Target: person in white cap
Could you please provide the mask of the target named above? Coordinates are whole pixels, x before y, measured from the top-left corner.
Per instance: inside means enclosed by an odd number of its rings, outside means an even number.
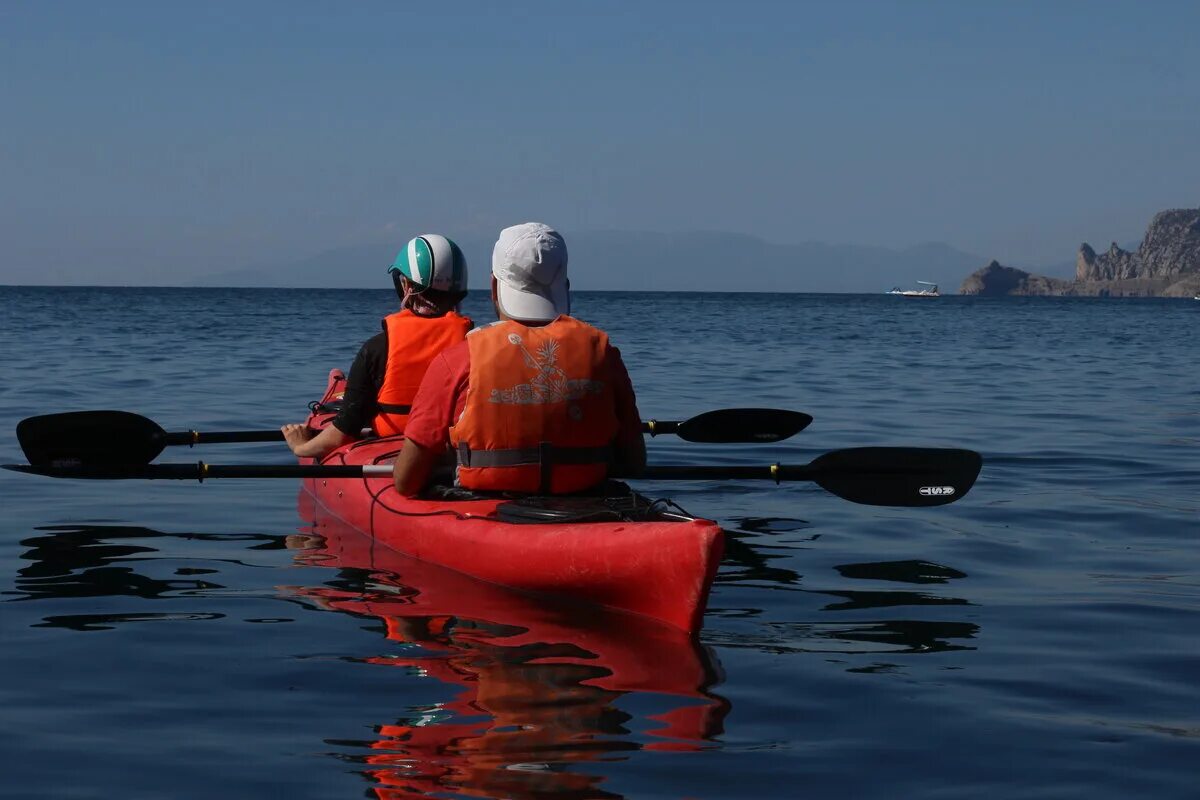
[[[394,465],[394,485],[403,495],[414,496],[426,487],[434,466],[448,453],[456,460],[456,485],[469,490],[551,494],[583,492],[603,484],[607,477],[636,477],[645,467],[645,447],[633,388],[620,355],[603,331],[571,317],[566,244],[559,233],[542,223],[527,223],[503,229],[493,250],[491,291],[499,322],[477,330],[433,360],[414,399],[403,448]]]
[[[429,363],[443,350],[462,341],[473,325],[470,319],[457,313],[458,306],[467,294],[467,264],[460,247],[446,237],[430,233],[410,239],[389,268],[402,310],[383,319],[383,331],[365,342],[352,364],[342,403],[333,422],[318,434],[303,424],[287,424],[280,428],[288,445],[297,456],[318,458],[359,437],[361,431],[368,426],[380,437],[403,434],[411,404]]]

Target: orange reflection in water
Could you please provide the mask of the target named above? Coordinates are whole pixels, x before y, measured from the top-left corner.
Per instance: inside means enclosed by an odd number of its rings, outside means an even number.
[[[580,763],[622,760],[630,750],[688,751],[710,746],[730,708],[728,702],[709,691],[720,670],[709,652],[688,635],[649,619],[593,607],[570,606],[498,587],[391,551],[324,512],[303,490],[300,496],[300,517],[313,521],[314,537],[296,537],[297,560],[307,564],[372,571],[368,586],[360,592],[326,586],[289,588],[324,608],[382,620],[389,640],[420,645],[413,655],[370,658],[371,663],[400,667],[459,688],[453,700],[402,724],[380,724],[365,761],[377,795],[382,799],[453,794],[471,797],[619,797],[598,788],[605,778],[578,770]],[[631,730],[626,724],[637,721],[617,705],[618,699],[631,693],[651,693],[671,707],[640,722],[647,730]]]

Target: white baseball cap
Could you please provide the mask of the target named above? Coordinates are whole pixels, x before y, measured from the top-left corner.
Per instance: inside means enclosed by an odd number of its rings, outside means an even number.
[[[551,321],[561,314],[570,313],[570,304],[567,275],[567,251],[565,242],[559,233],[545,224],[530,222],[503,229],[493,250],[492,273],[497,281],[497,304],[506,316],[523,321]]]

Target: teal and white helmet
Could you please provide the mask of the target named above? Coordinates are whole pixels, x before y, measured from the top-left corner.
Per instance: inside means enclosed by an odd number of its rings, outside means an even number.
[[[398,272],[418,286],[446,293],[461,293],[467,291],[467,267],[466,260],[459,246],[446,237],[435,234],[426,234],[412,239],[397,255],[393,264],[388,270],[394,275]]]

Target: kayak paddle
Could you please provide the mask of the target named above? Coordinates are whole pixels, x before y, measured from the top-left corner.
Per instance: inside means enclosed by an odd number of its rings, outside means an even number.
[[[17,424],[17,438],[29,462],[35,465],[66,463],[81,465],[115,465],[148,464],[168,446],[227,443],[283,441],[281,430],[201,432],[194,431],[168,432],[148,418],[126,411],[99,410],[50,414],[26,418]],[[686,441],[703,443],[774,442],[794,436],[812,422],[812,416],[782,409],[716,409],[681,422],[651,420],[643,423],[643,430],[651,435],[673,433]]]
[[[866,505],[921,507],[944,505],[958,500],[971,489],[980,471],[983,458],[970,450],[899,447],[867,447],[831,451],[805,465],[735,466],[648,466],[640,479],[663,480],[738,480],[811,481],[843,499]],[[252,478],[338,478],[391,477],[392,465],[210,465],[200,462],[196,464],[126,465],[96,463],[72,466],[40,465],[3,465],[5,469],[60,478],[109,479],[183,479]]]

